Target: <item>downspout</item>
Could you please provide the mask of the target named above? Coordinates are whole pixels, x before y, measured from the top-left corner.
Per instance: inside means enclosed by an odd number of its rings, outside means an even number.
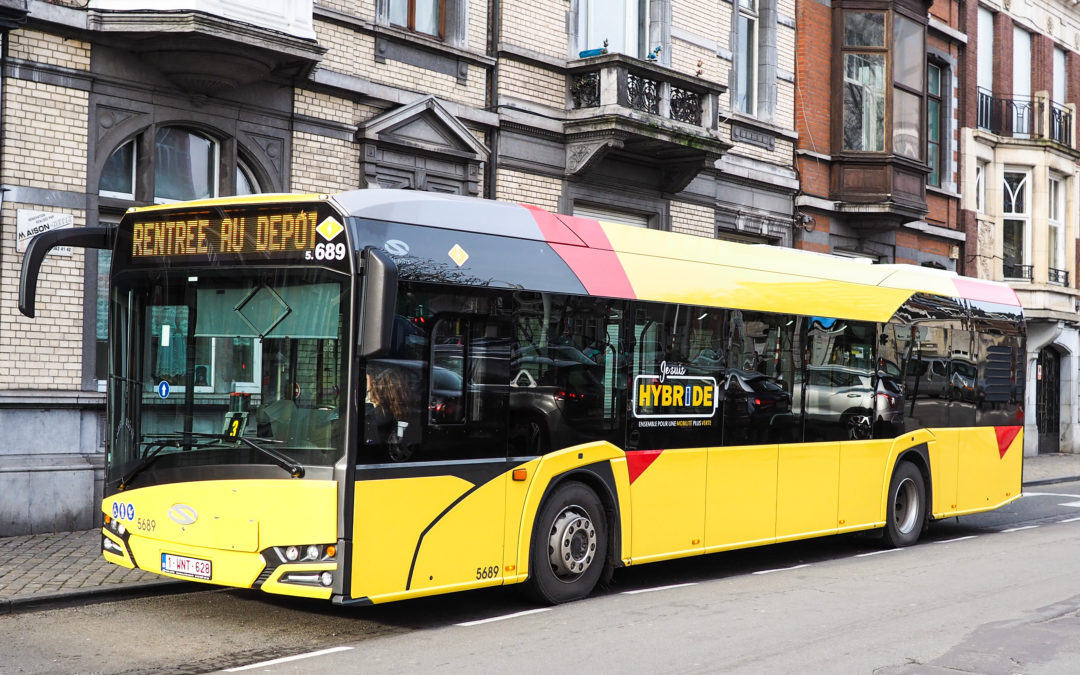
[[[499,66],[498,53],[499,35],[501,28],[501,0],[489,0],[489,24],[488,55],[492,57],[495,62],[488,79],[486,110],[498,113],[498,82]],[[488,160],[485,167],[484,196],[492,199],[496,198],[496,192],[497,161],[499,154],[499,142],[500,130],[499,126],[495,126],[490,132],[489,153]]]

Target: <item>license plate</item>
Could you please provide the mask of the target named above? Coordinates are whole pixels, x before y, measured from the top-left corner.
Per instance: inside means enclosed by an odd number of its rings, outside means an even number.
[[[161,571],[177,575],[206,580],[211,580],[212,565],[210,561],[165,553],[161,554]]]

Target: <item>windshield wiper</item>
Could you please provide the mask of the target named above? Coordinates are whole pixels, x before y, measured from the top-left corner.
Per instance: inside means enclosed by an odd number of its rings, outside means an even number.
[[[214,434],[190,432],[185,432],[185,435],[189,435],[194,437],[209,438],[221,441],[238,441],[274,459],[277,464],[295,478],[304,478],[305,470],[302,465],[286,455],[270,448],[260,445],[245,437],[231,437],[224,434]],[[277,442],[270,439],[260,439],[259,442],[268,443]]]
[[[159,454],[164,448],[169,447],[177,448],[182,447],[181,439],[184,435],[166,434],[162,434],[157,437],[164,440],[152,441],[144,441],[140,444],[148,445],[147,452],[143,457],[131,470],[121,477],[118,489],[122,491],[127,488],[134,478],[156,460]]]

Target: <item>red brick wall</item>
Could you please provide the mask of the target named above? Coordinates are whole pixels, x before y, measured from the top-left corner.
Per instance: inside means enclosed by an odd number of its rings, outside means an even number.
[[[1004,98],[1011,98],[1013,94],[1013,21],[1011,17],[1003,13],[997,13],[994,20],[995,34],[993,45],[993,93],[995,97]]]
[[[1031,57],[1032,71],[1031,81],[1032,85],[1032,94],[1041,91],[1053,92],[1053,42],[1051,38],[1041,33],[1034,33],[1032,37],[1032,53]]]
[[[796,9],[797,34],[796,47],[796,76],[795,127],[799,135],[798,147],[824,154],[832,153],[830,129],[832,101],[831,82],[832,8],[811,0],[798,3]]]

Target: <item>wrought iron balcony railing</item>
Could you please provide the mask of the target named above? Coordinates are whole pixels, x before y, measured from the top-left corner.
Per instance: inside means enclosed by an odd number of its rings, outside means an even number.
[[[1072,114],[1070,110],[1056,103],[1050,102],[1049,107],[1049,138],[1053,141],[1065,146],[1072,147]]]
[[[1003,275],[1005,278],[1016,279],[1024,279],[1029,280],[1033,279],[1033,265],[1007,264],[1003,264]]]
[[[980,88],[978,92],[977,105],[977,127],[999,135],[1026,138],[1043,138],[1067,147],[1073,147],[1073,122],[1074,114],[1072,108],[1049,101],[1043,96],[1033,98],[1004,98],[994,97],[990,91]]]
[[[1048,280],[1052,283],[1068,286],[1069,282],[1069,274],[1067,270],[1052,268],[1048,268]]]
[[[591,108],[613,107],[648,113],[693,126],[715,128],[715,119],[720,88],[656,65],[619,55],[609,55],[590,60],[569,70],[569,91],[572,110],[583,110]],[[596,61],[592,67],[585,67],[591,61]]]
[[[1035,128],[1035,102],[1029,98],[1001,98],[993,97],[987,90],[980,89],[978,103],[978,121],[979,127],[1001,135],[1012,136],[1021,135],[1030,136],[1034,134]]]

